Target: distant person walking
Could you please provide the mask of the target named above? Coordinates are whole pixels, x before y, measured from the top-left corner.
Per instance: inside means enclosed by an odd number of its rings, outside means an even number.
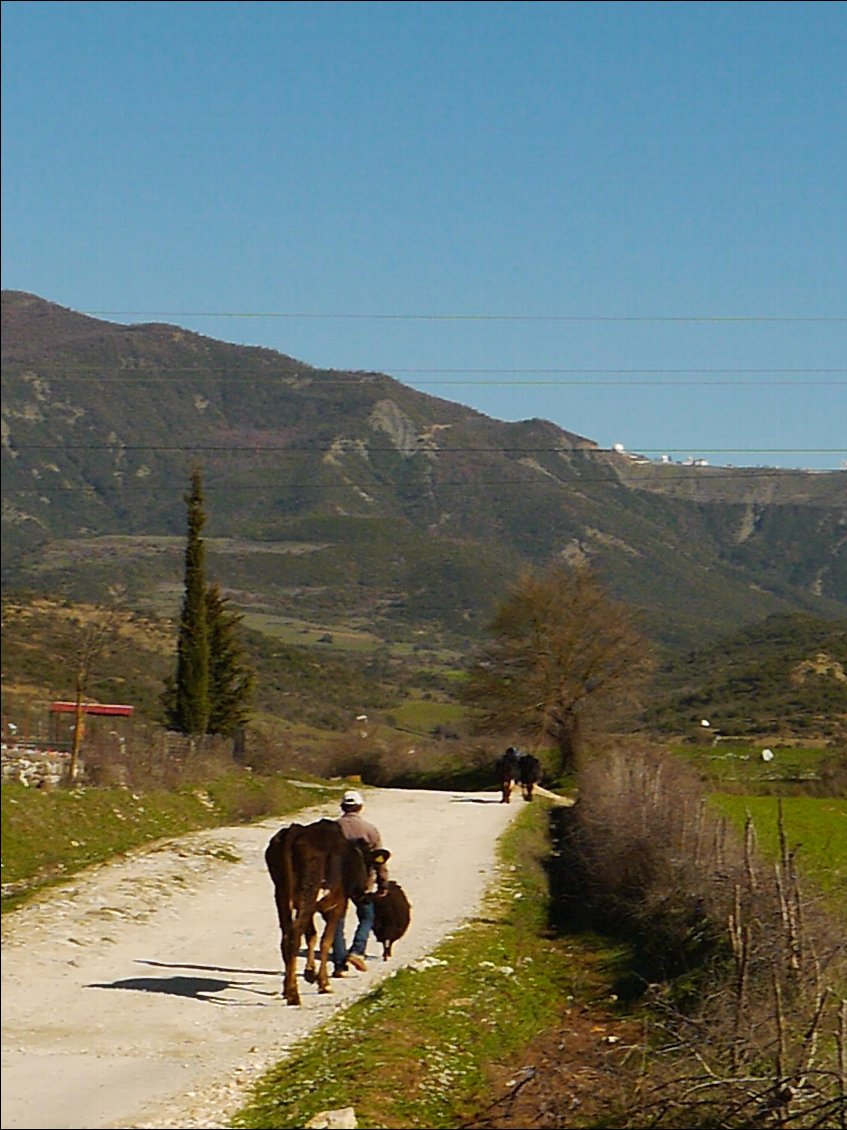
[[[385,862],[379,862],[369,872],[364,896],[356,903],[358,923],[349,951],[346,947],[343,918],[339,920],[333,944],[332,957],[334,968],[333,977],[343,977],[350,965],[360,971],[366,971],[367,967],[364,957],[368,939],[373,927],[375,915],[374,898],[384,897],[388,887],[388,870]],[[383,847],[379,830],[361,815],[365,800],[357,790],[347,790],[341,800],[342,815],[336,820],[347,841],[364,840],[369,848],[378,849]]]

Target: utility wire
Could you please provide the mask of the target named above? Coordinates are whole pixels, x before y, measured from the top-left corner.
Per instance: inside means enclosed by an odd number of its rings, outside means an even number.
[[[179,453],[270,453],[295,454],[324,453],[338,449],[336,442],[297,446],[278,444],[248,443],[239,445],[227,444],[125,444],[121,442],[81,444],[39,443],[34,444],[16,443],[7,440],[8,446],[15,451],[53,451],[134,452],[141,451]],[[466,446],[431,448],[422,443],[415,453],[434,455],[466,454],[470,453],[532,455],[538,454],[589,455],[608,455],[689,454],[693,448],[635,448],[621,452],[614,448],[541,446],[537,447],[502,447]],[[847,448],[791,447],[735,447],[707,448],[697,447],[698,452],[705,454],[834,454],[847,452]],[[395,445],[379,446],[365,444],[369,453],[399,453]],[[353,439],[345,442],[357,443],[364,442]]]
[[[783,478],[790,475],[829,474],[834,472],[810,472],[804,469],[784,468],[737,468],[729,470],[690,465],[670,464],[660,466],[663,471],[671,470],[684,473],[673,475],[674,481],[694,480],[711,483],[722,480]],[[161,486],[149,479],[145,484],[127,484],[116,482],[107,487],[91,485],[57,487],[11,487],[6,493],[14,494],[57,495],[75,494],[108,495],[162,493],[185,494],[185,487],[169,482]],[[327,483],[303,482],[272,485],[264,484],[224,484],[225,493],[265,493],[315,490],[326,491],[349,491],[354,488],[348,483]],[[542,479],[512,478],[493,480],[446,480],[431,484],[421,484],[431,490],[452,487],[474,491],[481,487],[501,487],[514,486],[525,489],[534,485],[550,485],[551,477],[546,476]],[[586,485],[620,485],[622,480],[616,475],[581,476],[570,479],[552,479],[565,490],[578,489]],[[210,495],[215,492],[216,486],[213,478],[204,484],[204,491]]]
[[[461,375],[490,374],[507,374],[515,379],[487,377],[483,380],[445,380],[417,377],[416,384],[456,386],[461,385],[485,388],[507,385],[526,387],[531,385],[566,386],[587,386],[591,388],[605,388],[610,385],[637,388],[728,388],[772,388],[776,387],[804,389],[846,385],[847,381],[825,380],[705,380],[704,376],[736,373],[764,375],[770,373],[787,375],[847,373],[847,368],[802,368],[798,370],[728,370],[724,368],[679,368],[675,370],[617,370],[610,368],[595,370],[570,370],[527,368],[504,370],[497,368],[433,368],[433,370],[392,370],[401,374],[436,373]],[[103,384],[130,384],[138,386],[157,384],[167,375],[214,374],[228,382],[250,381],[251,385],[284,382],[292,380],[310,380],[323,388],[331,384],[371,383],[393,374],[382,372],[357,372],[336,376],[331,375],[334,371],[291,370],[277,373],[258,373],[226,368],[188,367],[162,367],[153,372],[136,370],[104,374],[95,366],[84,366],[71,373],[64,371],[58,374],[40,375],[40,379],[57,383],[69,381]],[[680,375],[684,373],[699,374],[694,380],[631,380],[629,376],[648,373]],[[520,374],[557,374],[583,373],[582,377],[559,377],[555,380],[538,377],[528,380]],[[595,377],[613,374],[628,376],[626,380],[599,380]],[[27,374],[16,374],[23,380]]]
[[[93,317],[109,317],[113,316],[144,317],[255,319],[438,321],[533,322],[602,323],[838,323],[847,321],[847,316],[698,315],[667,316],[659,315],[561,315],[466,313],[406,313],[363,312],[249,311],[177,311],[89,310],[80,312]]]

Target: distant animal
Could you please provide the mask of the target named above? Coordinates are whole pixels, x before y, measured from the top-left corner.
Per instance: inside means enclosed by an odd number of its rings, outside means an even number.
[[[374,899],[375,917],[373,927],[374,936],[383,945],[383,960],[387,961],[392,954],[393,943],[401,938],[407,931],[411,918],[411,907],[405,892],[395,880],[389,880],[387,887],[387,893],[382,897]]]
[[[539,760],[534,755],[527,753],[521,753],[519,760],[519,779],[524,801],[532,801],[534,788],[540,782],[541,774],[541,766]]]
[[[519,755],[516,748],[510,746],[497,761],[497,772],[501,793],[501,803],[510,803],[512,788],[519,779]]]
[[[282,994],[289,1005],[301,1004],[297,983],[296,964],[301,942],[305,938],[307,951],[304,978],[309,983],[317,982],[319,993],[331,993],[328,971],[328,959],[338,921],[346,912],[348,901],[363,897],[368,881],[368,873],[379,854],[384,862],[391,854],[385,849],[371,850],[363,840],[347,841],[336,820],[322,819],[308,825],[292,824],[281,829],[270,839],[265,852],[265,861],[272,880],[280,929],[283,972]],[[315,954],[317,935],[314,920],[315,913],[320,913],[325,924],[320,943],[320,964],[316,970]]]

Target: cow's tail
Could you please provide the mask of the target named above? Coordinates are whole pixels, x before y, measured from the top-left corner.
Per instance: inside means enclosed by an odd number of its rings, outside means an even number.
[[[294,876],[292,866],[291,840],[298,825],[293,825],[282,829],[273,836],[265,852],[265,861],[274,885],[276,904],[280,928],[283,929],[293,922]]]

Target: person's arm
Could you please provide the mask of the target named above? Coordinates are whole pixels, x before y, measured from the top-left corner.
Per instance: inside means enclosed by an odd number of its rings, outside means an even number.
[[[381,897],[387,893],[388,877],[388,872],[387,859],[375,864],[376,880],[376,896]],[[376,850],[383,847],[380,834],[376,828],[374,828],[376,842],[374,846]]]

